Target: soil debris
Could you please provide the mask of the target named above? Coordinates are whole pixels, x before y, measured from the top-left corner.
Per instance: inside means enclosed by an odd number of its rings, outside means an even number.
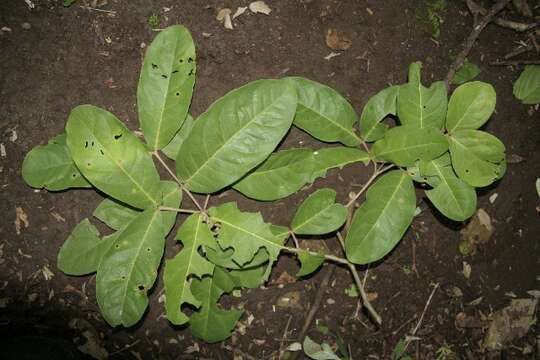
[[[105,348],[101,344],[100,338],[98,333],[94,327],[87,321],[83,319],[77,318],[73,318],[69,323],[69,327],[73,329],[78,330],[82,332],[82,336],[86,339],[86,342],[78,347],[79,351],[92,357],[98,360],[104,360],[109,358],[109,354]]]
[[[263,13],[261,14],[269,15],[272,11],[268,5],[263,1],[254,1],[249,4],[249,8],[251,12],[255,13]]]
[[[232,18],[233,20],[241,15],[245,13],[245,11],[249,8],[247,7],[238,7],[234,14],[233,14]]]
[[[223,23],[224,27],[227,29],[233,30],[233,27],[231,17],[231,13],[232,13],[231,9],[227,8],[220,9],[216,17],[217,20]]]
[[[460,250],[463,255],[473,255],[476,253],[478,245],[485,244],[489,241],[494,231],[491,219],[488,213],[483,208],[479,208],[476,214],[465,228],[461,230],[460,234],[461,238]]]
[[[326,38],[326,44],[330,49],[335,50],[346,50],[350,48],[352,44],[351,40],[342,33],[337,30],[333,28],[327,29]]]
[[[16,218],[14,222],[17,236],[18,234],[19,236],[24,225],[24,228],[28,228],[29,224],[28,217],[27,215],[21,207],[16,207]]]
[[[300,302],[300,295],[299,291],[291,291],[286,293],[277,300],[276,306],[279,307],[283,308],[302,309],[302,306]]]

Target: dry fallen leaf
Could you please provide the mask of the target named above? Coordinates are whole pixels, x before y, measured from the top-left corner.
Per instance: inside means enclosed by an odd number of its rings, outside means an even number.
[[[477,246],[481,244],[486,244],[490,239],[494,231],[490,216],[484,209],[480,208],[469,223],[460,233],[462,243],[459,247],[467,254],[474,255],[476,252]]]
[[[493,315],[491,323],[485,336],[483,346],[491,350],[501,350],[507,344],[526,335],[530,328],[535,322],[535,310],[539,299],[515,299],[511,301],[510,305],[498,311]]]
[[[463,268],[462,272],[465,278],[468,279],[470,278],[472,267],[471,269],[471,265],[464,261],[463,262]]]
[[[228,29],[232,30],[233,28],[231,17],[231,13],[232,13],[231,9],[227,8],[220,9],[216,17],[217,20],[223,23],[225,28]]]
[[[238,7],[236,11],[232,17],[233,20],[241,15],[245,13],[245,11],[249,8],[247,7]]]
[[[96,329],[87,320],[79,318],[73,318],[69,323],[69,327],[73,329],[78,330],[82,332],[82,336],[86,339],[86,342],[78,347],[79,351],[92,357],[99,360],[104,360],[108,358],[109,354],[105,348],[101,344],[101,340],[99,335]]]
[[[343,34],[332,28],[327,30],[326,37],[326,44],[330,49],[335,50],[345,50],[349,49],[352,44],[351,40]]]
[[[284,271],[284,272],[280,274],[280,276],[276,279],[274,283],[277,284],[287,284],[294,283],[297,281],[296,277],[292,276],[286,271]]]
[[[261,13],[267,15],[269,15],[272,11],[268,5],[263,1],[254,1],[249,4],[249,8],[251,12],[256,13]]]
[[[199,344],[195,342],[194,341],[193,345],[187,347],[185,351],[183,352],[186,354],[190,354],[195,352],[199,352],[200,350]]]
[[[21,207],[16,207],[16,217],[15,222],[16,234],[19,235],[21,234],[21,229],[24,224],[24,228],[28,228],[29,224],[28,218],[27,215]]]

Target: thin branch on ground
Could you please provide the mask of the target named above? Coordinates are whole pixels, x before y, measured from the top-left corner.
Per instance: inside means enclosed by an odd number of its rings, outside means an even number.
[[[88,6],[80,5],[80,9],[81,8],[92,11],[101,12],[113,15],[113,16],[116,15],[117,12],[116,11],[100,9],[99,8],[95,8]]]
[[[501,27],[508,28],[520,32],[528,31],[538,25],[538,22],[528,23],[523,23],[495,17],[493,20],[494,23]],[[466,0],[467,6],[469,10],[475,19],[479,15],[485,16],[489,12],[486,9],[472,0]]]
[[[531,45],[527,44],[523,45],[521,45],[513,50],[509,53],[504,56],[504,59],[507,60],[532,50],[533,48]]]
[[[284,344],[286,344],[288,331],[292,319],[292,315],[290,316],[289,316],[282,338],[280,341],[279,352],[278,359],[282,359],[285,352],[282,348],[283,348]]]
[[[404,351],[406,350],[412,340],[415,336],[423,321],[423,319],[431,302],[434,295],[439,286],[439,283],[436,283],[425,305],[422,313],[418,322],[406,341]]]
[[[353,277],[362,299],[363,305],[373,319],[378,325],[382,325],[382,320],[380,316],[372,306],[368,299],[362,282],[356,269],[355,265],[348,261],[348,266]],[[342,235],[338,231],[337,236],[342,247],[345,252],[345,244]]]
[[[502,10],[511,0],[498,0],[490,9],[487,13],[473,28],[465,43],[463,50],[460,52],[451,65],[447,74],[445,82],[447,87],[451,82],[457,70],[461,67],[472,48],[475,42],[484,28],[493,20],[494,16]]]
[[[205,210],[199,203],[195,198],[193,195],[185,186],[176,175],[165,162],[161,157],[158,152],[159,151],[156,151],[152,153],[158,160],[161,164],[171,176],[178,184],[181,188],[182,191],[186,193],[191,200],[201,213],[206,214]]]
[[[489,64],[492,66],[510,66],[529,65],[540,65],[540,60],[517,60],[515,61],[503,61],[493,62]]]

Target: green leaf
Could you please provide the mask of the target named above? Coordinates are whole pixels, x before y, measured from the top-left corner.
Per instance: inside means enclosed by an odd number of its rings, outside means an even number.
[[[355,284],[351,284],[349,287],[344,290],[344,291],[347,296],[356,298],[360,296],[358,288]]]
[[[378,140],[383,137],[388,128],[388,126],[380,122],[388,115],[396,115],[397,107],[397,98],[399,86],[390,86],[370,98],[364,107],[361,115],[359,125],[362,136],[365,141],[370,142]]]
[[[326,343],[319,344],[310,339],[309,336],[306,336],[303,343],[303,349],[305,354],[310,358],[316,360],[341,360],[332,350],[330,346]]]
[[[514,96],[520,100],[524,104],[536,104],[540,103],[540,65],[527,65],[517,80],[514,84],[513,88],[513,92]]]
[[[166,156],[172,160],[176,160],[178,152],[182,144],[190,133],[192,128],[194,124],[194,118],[189,114],[188,114],[179,131],[175,135],[171,141],[161,150]]]
[[[312,157],[313,152],[311,149],[300,148],[296,149],[283,150],[274,153],[256,169],[233,186],[234,189],[251,198],[264,201],[270,201],[286,197],[301,189],[311,178],[313,164]]]
[[[376,158],[392,162],[399,166],[413,166],[417,160],[423,160],[428,161],[438,157],[448,150],[448,143],[444,135],[438,129],[431,127],[418,128],[412,125],[395,127],[391,129],[386,133],[384,138],[376,142],[372,149],[373,154]]]
[[[450,158],[448,154],[444,154],[441,158],[427,162],[420,162],[420,170],[422,175],[430,178],[434,177],[438,180],[431,182],[433,189],[424,191],[428,198],[441,213],[452,220],[459,221],[464,221],[473,215],[476,209],[477,199],[475,189],[457,177],[451,167],[449,162]]]
[[[200,299],[196,299],[193,295],[190,288],[190,278],[194,275],[201,279],[205,275],[212,275],[214,270],[214,265],[203,257],[199,252],[202,245],[213,249],[217,244],[212,233],[208,227],[203,221],[202,215],[199,212],[190,216],[182,225],[178,231],[176,239],[182,241],[183,247],[181,251],[171,260],[166,260],[164,274],[163,278],[166,296],[165,305],[167,317],[174,325],[181,325],[189,321],[189,317],[181,311],[181,306],[186,303],[190,304],[196,308],[200,308]]]
[[[320,140],[326,142],[340,142],[345,145],[350,146],[357,146],[361,141],[354,131],[353,126],[357,119],[354,109],[346,99],[333,89],[317,82],[299,77],[290,77],[285,79],[294,84],[298,95],[298,104],[294,121],[294,125]]]
[[[77,1],[75,0],[63,0],[63,6],[65,7],[69,7],[74,3]]]
[[[319,235],[329,233],[336,230],[343,225],[347,216],[347,208],[341,204],[335,202],[336,196],[336,191],[326,188],[317,190],[313,193],[302,203],[294,217],[291,224],[292,230],[297,234]]]
[[[67,275],[85,275],[96,271],[104,254],[109,248],[114,240],[114,238],[109,236],[102,239],[99,238],[99,231],[88,219],[84,219],[75,227],[71,234],[64,243],[61,248],[58,255],[58,268]]]
[[[325,148],[314,151],[313,156],[314,160],[313,171],[313,176],[309,182],[313,182],[317,177],[325,177],[328,170],[335,168],[341,169],[346,165],[358,162],[363,162],[366,166],[370,159],[368,154],[364,151],[354,148],[350,148],[338,146],[339,147]]]
[[[298,258],[300,262],[301,267],[296,276],[299,277],[307,276],[317,270],[323,263],[325,258],[323,254],[313,255],[307,251],[300,251],[298,254]]]
[[[238,287],[249,288],[256,288],[260,286],[265,280],[265,270],[262,264],[256,267],[240,269],[230,270],[229,275],[233,277]]]
[[[241,212],[234,201],[215,207],[210,208],[208,212],[211,220],[219,226],[218,242],[224,250],[230,247],[234,249],[232,259],[241,266],[247,264],[261,247],[265,248],[271,262],[276,260],[282,247],[280,243],[281,239],[272,232],[270,225],[264,222],[260,213],[255,213]]]
[[[192,283],[191,290],[194,296],[198,299],[203,299],[201,309],[193,313],[190,319],[190,328],[193,335],[209,343],[219,342],[229,337],[241,315],[242,311],[234,309],[224,310],[218,306],[219,299],[225,293],[232,291],[235,286],[234,279],[225,271],[216,266],[212,277],[205,277],[201,280],[195,278]]]
[[[399,86],[397,102],[397,114],[402,125],[409,125],[421,128],[428,127],[433,127],[439,129],[443,127],[447,106],[447,93],[445,84],[441,81],[434,82],[429,89],[421,85],[420,75],[421,63],[417,62],[411,64],[409,68],[409,83]]]
[[[416,198],[412,180],[405,171],[395,170],[384,175],[371,186],[367,192],[365,201],[355,213],[345,241],[345,247],[347,258],[352,262],[358,264],[367,264],[379,260],[389,253],[400,240],[411,223],[414,216],[416,205]]]
[[[450,99],[448,107],[448,112],[446,120],[446,129],[451,133],[458,130],[467,129],[477,129],[483,125],[489,118],[495,109],[496,99],[496,94],[494,88],[489,84],[478,81],[463,84],[455,89]]]
[[[460,130],[451,134],[449,138],[450,145],[449,147],[452,160],[452,164],[459,178],[474,187],[481,187],[486,186],[501,178],[506,171],[505,152],[504,144],[496,137],[486,132],[475,130]]]
[[[40,145],[33,148],[26,156],[22,165],[22,174],[23,178],[28,185],[37,188],[45,188],[50,191],[58,191],[76,187],[91,187],[87,180],[83,177],[73,161],[66,143],[66,134],[61,134],[51,139],[47,145]]]
[[[148,48],[144,60],[138,86],[137,93],[139,120],[149,148],[153,150],[161,149],[168,144],[181,127],[190,106],[195,78],[195,47],[190,33],[184,26],[176,25],[167,28],[159,33]]]
[[[110,196],[137,208],[146,208],[157,205],[159,201],[160,187],[159,176],[150,155],[142,143],[112,114],[107,111],[91,105],[82,105],[73,109],[69,117],[66,128],[68,147],[75,163],[85,177],[96,187]]]
[[[459,85],[472,80],[480,74],[481,70],[474,64],[465,59],[463,65],[457,70],[451,84]]]
[[[116,240],[105,255],[98,268],[96,280],[96,297],[103,316],[108,323],[112,326],[122,325],[128,327],[138,322],[143,315],[148,305],[148,298],[147,293],[152,287],[157,276],[157,271],[164,251],[165,237],[170,231],[175,221],[176,213],[164,212],[150,208],[140,213],[118,236]],[[163,205],[171,207],[179,207],[181,200],[181,191],[173,182],[161,182]]]
[[[140,212],[130,207],[115,200],[110,198],[107,198],[102,201],[94,211],[93,216],[100,220],[111,228],[115,230],[121,230],[137,216]]]
[[[177,158],[177,175],[184,181],[187,188],[195,192],[204,193],[215,192],[236,181],[267,158],[276,147],[291,126],[296,106],[296,95],[294,89],[287,81],[277,80],[260,80],[248,84],[230,92],[210,106],[208,110],[197,119],[188,137],[181,146]]]

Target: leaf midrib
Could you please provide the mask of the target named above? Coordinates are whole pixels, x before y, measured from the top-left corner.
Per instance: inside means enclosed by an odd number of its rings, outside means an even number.
[[[348,135],[352,137],[355,141],[361,142],[361,139],[351,130],[346,128],[339,123],[333,120],[324,114],[320,112],[319,112],[307,105],[299,102],[298,105],[303,107],[315,113],[324,119],[328,120],[329,122],[343,131]]]
[[[439,177],[449,190],[449,192],[452,196],[452,198],[459,209],[462,215],[465,213],[465,212],[454,193],[454,192],[452,188],[448,183],[439,166],[438,165],[434,163],[434,167],[439,175]]]
[[[293,231],[296,232],[304,226],[309,223],[319,215],[327,210],[335,204],[337,204],[334,202],[325,207],[321,210],[317,212],[311,217],[299,225],[293,228]]]

